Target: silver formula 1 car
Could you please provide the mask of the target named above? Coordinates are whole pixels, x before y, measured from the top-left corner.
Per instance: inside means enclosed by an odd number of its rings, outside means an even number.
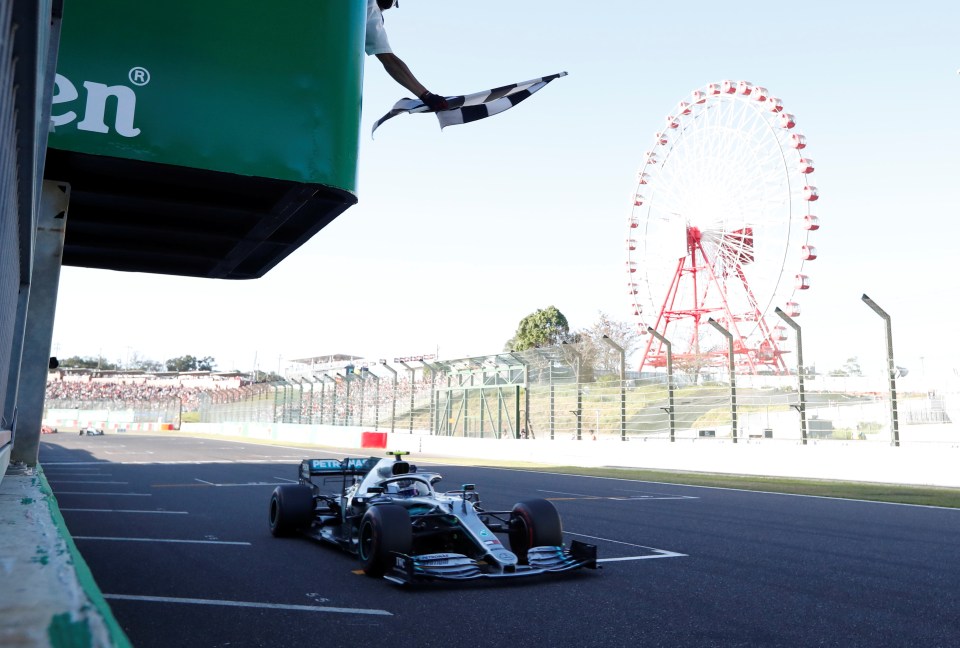
[[[454,491],[438,492],[434,487],[441,479],[440,474],[420,471],[402,458],[405,452],[392,452],[390,458],[309,459],[300,463],[299,483],[275,487],[269,506],[269,526],[274,537],[301,533],[359,555],[365,574],[403,584],[423,580],[468,580],[482,578],[511,578],[597,567],[596,546],[577,541],[564,548],[560,516],[552,503],[542,498],[519,501],[510,511],[485,511],[474,484],[466,484]],[[337,485],[335,494],[323,494],[325,485]],[[509,550],[498,537],[498,533],[508,538]]]

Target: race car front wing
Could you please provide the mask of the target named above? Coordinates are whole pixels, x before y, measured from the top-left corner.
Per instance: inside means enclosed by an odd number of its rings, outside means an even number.
[[[394,566],[383,578],[402,585],[418,581],[437,580],[456,581],[486,578],[512,578],[566,572],[581,568],[598,569],[596,545],[573,540],[569,549],[558,546],[542,546],[528,549],[528,565],[519,565],[511,571],[490,571],[484,569],[487,565],[462,554],[444,553],[411,556],[394,552]]]

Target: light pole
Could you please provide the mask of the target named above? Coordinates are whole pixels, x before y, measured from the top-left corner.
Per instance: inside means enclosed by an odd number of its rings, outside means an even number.
[[[397,363],[406,368],[410,375],[409,379],[410,399],[409,424],[409,433],[413,434],[414,416],[414,397],[415,399],[414,387],[415,369],[402,360]]]
[[[668,406],[667,410],[669,422],[669,433],[671,442],[675,442],[675,407],[674,400],[675,396],[673,374],[672,343],[650,326],[647,331],[666,347],[667,369]]]
[[[575,362],[575,376],[577,393],[576,396],[576,410],[573,411],[576,417],[576,440],[582,440],[582,396],[581,373],[581,356],[578,351],[573,348],[569,343],[563,342],[564,347],[574,356]]]
[[[324,374],[324,378],[330,380],[332,384],[332,395],[330,413],[330,417],[331,425],[337,426],[337,379],[338,375],[335,371],[333,376],[331,376],[329,371]]]
[[[802,338],[800,326],[788,315],[779,307],[775,307],[775,313],[789,326],[795,331],[796,335],[797,368],[798,384],[798,411],[800,415],[802,439],[802,444],[806,446],[808,439],[808,427],[806,415],[806,406],[804,380],[804,371],[802,351]]]
[[[381,360],[380,365],[392,375],[393,381],[393,392],[391,400],[392,404],[391,417],[391,433],[393,433],[395,429],[396,411],[396,403],[398,382],[397,371],[395,370],[387,364],[386,360]]]
[[[716,321],[712,318],[708,318],[708,323],[725,337],[727,338],[728,346],[730,385],[731,415],[731,424],[732,440],[735,445],[738,441],[736,392],[735,373],[734,346],[733,335]]]
[[[626,397],[625,374],[625,353],[624,348],[613,342],[607,335],[603,335],[600,340],[605,344],[619,354],[619,369],[620,391],[620,433],[622,441],[626,441]]]
[[[369,378],[373,380],[375,389],[374,400],[374,430],[379,432],[379,415],[380,393],[380,378],[376,373],[371,370],[368,373]]]
[[[887,353],[887,363],[889,386],[889,390],[891,405],[891,428],[892,444],[896,447],[900,446],[899,434],[896,387],[896,378],[897,368],[894,362],[894,358],[892,334],[892,324],[891,317],[884,310],[865,294],[863,294],[861,299],[875,312],[885,321]]]
[[[439,432],[439,424],[435,425],[435,420],[439,418],[437,417],[436,396],[436,377],[441,370],[439,364],[435,365],[429,363],[425,361],[420,362],[426,368],[430,370],[431,382],[429,419],[430,423],[430,433],[433,434],[435,429]]]

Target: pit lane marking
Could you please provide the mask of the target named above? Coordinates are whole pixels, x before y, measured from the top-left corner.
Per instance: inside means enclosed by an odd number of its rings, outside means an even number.
[[[220,606],[280,610],[362,615],[393,616],[391,612],[378,609],[346,608],[323,606],[297,605],[210,599],[204,599],[114,594],[104,593],[104,598],[110,600],[119,600],[148,602]]]
[[[688,557],[687,554],[680,553],[622,541],[566,531],[562,533],[589,539],[645,549],[656,553],[637,556],[633,556],[606,558],[597,559],[597,563],[612,562],[620,562],[662,558]]]

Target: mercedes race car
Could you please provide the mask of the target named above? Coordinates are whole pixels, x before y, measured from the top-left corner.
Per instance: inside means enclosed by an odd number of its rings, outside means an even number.
[[[481,506],[479,494],[474,484],[465,484],[457,490],[438,492],[435,488],[442,475],[422,471],[402,458],[405,452],[392,452],[388,458],[309,459],[301,462],[298,483],[275,487],[269,503],[269,528],[275,537],[300,533],[341,548],[359,557],[366,575],[385,578],[398,584],[435,580],[457,581],[484,578],[512,578],[598,567],[596,546],[575,540],[568,548],[563,546],[561,519],[554,505],[543,498],[520,501],[509,511],[487,511]],[[328,485],[337,485],[333,494],[323,492]],[[509,548],[497,536],[506,536]]]

